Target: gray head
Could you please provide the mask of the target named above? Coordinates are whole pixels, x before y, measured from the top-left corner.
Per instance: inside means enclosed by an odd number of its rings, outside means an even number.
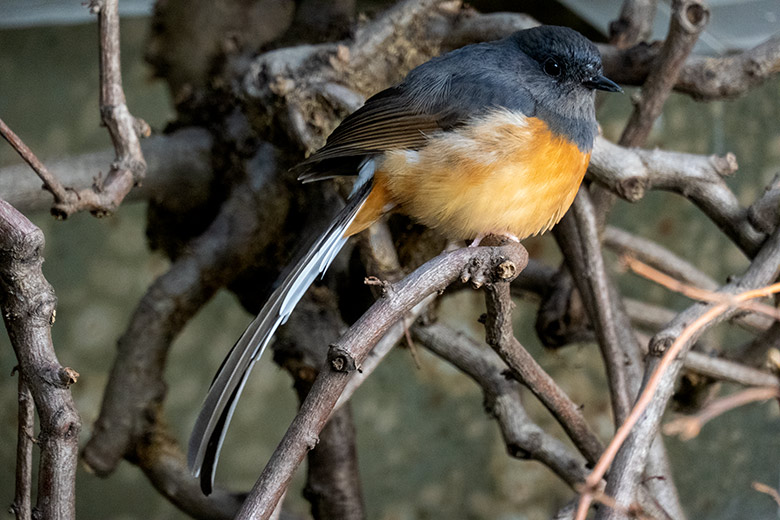
[[[551,26],[540,26],[534,28],[518,32],[506,39],[507,43],[514,43],[529,59],[524,66],[534,67],[533,72],[526,75],[526,87],[541,107],[565,117],[577,119],[588,119],[592,118],[594,90],[601,90],[613,92],[621,90],[619,86],[604,76],[599,52],[595,45],[576,31],[565,27]]]

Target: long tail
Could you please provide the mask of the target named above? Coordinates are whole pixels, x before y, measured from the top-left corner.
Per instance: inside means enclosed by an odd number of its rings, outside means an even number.
[[[325,271],[346,242],[345,232],[357,215],[371,191],[371,180],[356,187],[343,209],[336,217],[329,227],[283,279],[268,301],[231,350],[213,380],[190,437],[188,451],[188,465],[194,476],[199,477],[202,491],[207,495],[212,492],[215,469],[225,434],[236,404],[254,364],[261,356],[278,326],[285,322],[300,299],[317,276]]]

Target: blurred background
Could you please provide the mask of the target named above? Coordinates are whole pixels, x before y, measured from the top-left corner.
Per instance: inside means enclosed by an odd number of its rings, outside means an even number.
[[[369,518],[388,520],[463,518],[513,520],[546,518],[572,496],[569,489],[541,465],[508,458],[496,426],[483,411],[480,389],[451,367],[424,352],[418,369],[406,349],[396,349],[353,398],[363,490]],[[57,222],[46,212],[27,215],[46,235],[44,272],[59,298],[53,341],[61,362],[82,374],[72,391],[82,417],[84,441],[97,415],[117,341],[145,288],[168,267],[168,259],[146,247],[145,203],[125,203],[113,217],[99,220],[85,213]],[[111,147],[98,116],[97,25],[79,0],[55,1],[0,0],[0,117],[45,161]],[[687,442],[667,438],[677,483],[690,519],[778,519],[780,514],[771,499],[750,489],[751,481],[780,486],[780,421],[777,404],[753,404],[728,413],[706,426],[699,437]],[[703,104],[673,94],[648,146],[705,154],[735,152],[741,168],[728,182],[744,205],[750,204],[780,169],[780,80],[774,79],[741,99]],[[226,352],[251,318],[231,295],[222,291],[188,326],[175,343],[168,365],[167,415],[180,440],[186,439],[211,377]],[[288,376],[268,361],[257,366],[225,442],[218,479],[237,489],[249,489],[295,413],[297,401]],[[659,241],[722,283],[729,273],[739,273],[749,263],[696,208],[672,194],[653,192],[637,204],[618,202],[610,223]],[[541,348],[534,334],[535,304],[519,304],[515,334],[578,402],[584,402],[587,416],[604,440],[613,433],[598,349],[587,343],[553,352]],[[130,110],[160,132],[176,115],[166,84],[153,78],[144,56],[153,2],[121,0],[123,80]],[[135,467],[125,462],[108,480],[80,471],[76,514],[80,519],[185,518],[159,496]],[[777,1],[713,1],[710,27],[697,51],[717,55],[755,45],[779,29]],[[0,470],[0,505],[13,500],[16,427],[16,378],[9,374],[16,363],[5,332],[0,335]],[[620,12],[620,0],[548,2],[538,19],[574,26],[595,39]],[[482,294],[463,291],[444,301],[443,318],[481,341],[485,332],[477,322]],[[616,140],[631,109],[629,95],[605,98],[598,111],[605,135]],[[680,310],[687,301],[628,274],[619,277],[624,291]],[[532,254],[555,263],[557,248],[550,238],[542,237],[527,244]],[[529,397],[527,406],[541,426],[564,437],[545,411]],[[306,515],[309,505],[300,497],[301,479],[286,499],[289,510]],[[745,339],[734,330],[716,329],[709,338],[723,345]],[[0,167],[21,161],[4,142],[0,144]],[[668,8],[659,10],[656,38],[666,34]],[[506,9],[502,2],[471,2],[477,9]],[[357,3],[370,10],[382,2]]]

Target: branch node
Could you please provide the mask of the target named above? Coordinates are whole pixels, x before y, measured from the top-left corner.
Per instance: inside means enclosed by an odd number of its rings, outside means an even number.
[[[355,359],[349,352],[335,344],[331,344],[329,348],[327,359],[328,363],[333,370],[337,372],[342,372],[349,373],[357,370],[357,365]]]
[[[655,337],[650,340],[648,351],[648,355],[651,356],[660,357],[669,349],[673,342],[673,338],[665,337]]]
[[[685,26],[686,30],[691,33],[699,33],[709,20],[709,9],[704,5],[697,2],[687,6],[684,11],[684,18],[687,23]]]
[[[68,387],[77,382],[80,375],[79,373],[70,367],[63,367],[59,372],[60,381],[63,387]]]
[[[515,277],[517,273],[517,267],[512,261],[506,260],[497,265],[497,276],[502,280],[510,279]]]
[[[133,128],[136,134],[140,138],[148,138],[151,134],[151,128],[147,122],[143,119],[138,117],[133,117]]]

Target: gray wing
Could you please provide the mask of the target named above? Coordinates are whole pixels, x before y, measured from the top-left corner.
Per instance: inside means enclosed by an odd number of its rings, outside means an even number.
[[[527,116],[535,115],[535,103],[523,84],[523,78],[517,74],[517,64],[506,64],[505,40],[469,46],[470,52],[463,52],[464,48],[434,59],[414,69],[403,82],[387,89],[368,99],[364,106],[343,120],[328,138],[326,144],[298,167],[305,172],[299,178],[305,182],[321,180],[339,175],[354,175],[355,165],[366,157],[397,149],[415,150],[423,147],[432,134],[458,126],[492,109],[499,107],[520,111]],[[513,52],[515,62],[519,59]]]

